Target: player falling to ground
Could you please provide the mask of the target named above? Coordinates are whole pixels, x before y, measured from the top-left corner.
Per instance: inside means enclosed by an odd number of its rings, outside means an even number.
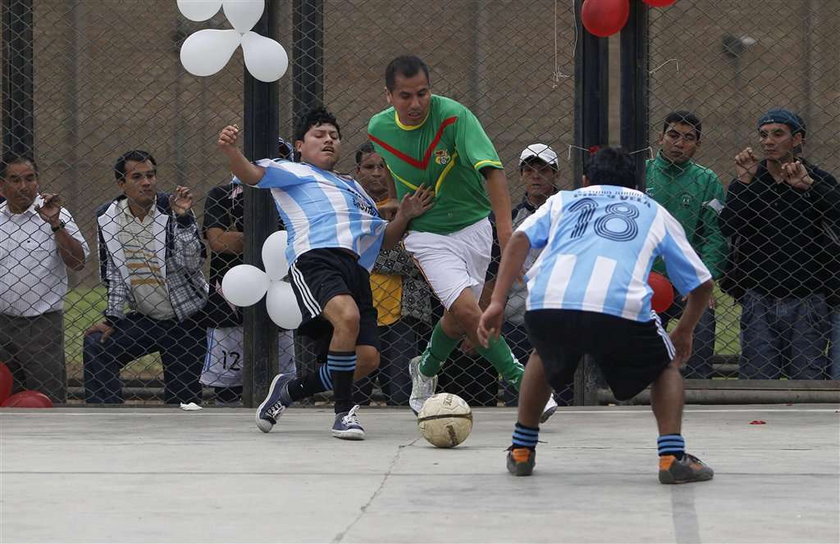
[[[290,278],[304,320],[300,333],[330,334],[327,363],[316,372],[296,377],[279,373],[273,380],[266,398],[256,412],[256,424],[264,432],[270,431],[283,411],[294,402],[322,391],[333,390],[336,416],[331,435],[343,439],[364,439],[364,432],[352,401],[352,383],[379,367],[379,350],[375,309],[372,303],[369,274],[381,247],[392,248],[402,236],[409,220],[423,213],[431,204],[431,194],[422,190],[402,200],[392,221],[386,221],[379,216],[375,203],[353,179],[335,174],[333,169],[340,156],[341,140],[340,129],[334,116],[321,107],[300,118],[295,135],[295,146],[302,162],[261,160],[252,165],[237,147],[238,129],[233,126],[224,127],[219,136],[218,147],[227,156],[232,173],[246,184],[270,190],[288,233],[287,257],[290,264]]]
[[[629,400],[651,383],[651,405],[658,425],[659,479],[661,483],[682,483],[712,479],[714,471],[686,451],[681,426],[685,387],[679,369],[691,354],[693,331],[712,294],[711,274],[691,247],[681,226],[663,207],[637,189],[633,160],[621,149],[605,148],[595,154],[585,166],[582,189],[557,193],[520,225],[504,252],[491,302],[481,318],[478,333],[483,344],[493,339],[501,328],[507,294],[531,248],[544,248],[540,256],[526,275],[528,290],[525,324],[535,351],[527,365],[520,395],[517,421],[507,457],[507,470],[520,477],[533,473],[541,409],[552,390],[570,381],[583,354],[590,354],[601,369],[617,400]],[[669,337],[650,305],[652,290],[646,281],[655,258],[663,257],[668,275],[681,294],[688,294],[685,311]]]
[[[434,328],[430,342],[423,354],[410,360],[412,391],[409,403],[412,410],[418,414],[424,402],[435,392],[438,374],[443,363],[465,335],[502,376],[518,390],[524,367],[516,360],[504,339],[496,337],[486,345],[479,345],[475,332],[481,312],[478,302],[491,256],[492,230],[488,217],[492,207],[496,219],[496,227],[500,245],[503,249],[511,235],[511,206],[505,174],[496,150],[478,120],[470,110],[456,101],[431,93],[428,66],[417,56],[402,56],[393,60],[385,70],[386,95],[391,107],[373,116],[368,127],[369,136],[379,154],[384,157],[394,180],[394,192],[400,198],[422,187],[434,189],[436,207],[411,222],[404,245],[417,261],[430,286],[445,308],[444,315]],[[552,412],[557,407],[552,398],[546,411]]]

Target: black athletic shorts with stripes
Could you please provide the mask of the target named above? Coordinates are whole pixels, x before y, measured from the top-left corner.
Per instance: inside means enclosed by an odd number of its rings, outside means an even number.
[[[529,339],[543,360],[547,380],[555,390],[560,390],[570,383],[580,360],[584,354],[590,355],[600,368],[616,399],[627,400],[639,393],[655,380],[670,362],[674,353],[673,344],[657,318],[647,322],[639,322],[595,312],[546,309],[525,312],[525,322]]]
[[[299,257],[290,267],[289,277],[304,320],[297,332],[315,340],[318,346],[319,359],[324,358],[332,335],[333,327],[321,314],[327,303],[336,296],[346,294],[352,296],[358,307],[360,316],[359,333],[356,344],[374,346],[378,351],[380,347],[377,324],[377,312],[373,304],[368,271],[358,264],[358,257],[350,251],[337,248],[322,248],[308,251]]]

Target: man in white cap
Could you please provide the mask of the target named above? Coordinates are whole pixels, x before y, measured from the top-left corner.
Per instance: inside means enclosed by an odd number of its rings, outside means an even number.
[[[558,156],[550,146],[542,143],[533,143],[523,149],[519,157],[519,181],[525,192],[521,202],[512,209],[512,225],[514,230],[528,217],[532,215],[547,199],[558,191],[559,171]],[[506,339],[515,357],[521,361],[527,361],[532,348],[524,325],[525,303],[527,295],[525,282],[517,282],[511,289],[505,309],[503,330],[502,334]],[[484,292],[489,296],[493,289],[501,256],[498,240],[494,238],[494,244]],[[518,392],[505,386],[504,398],[507,405],[515,406]],[[523,269],[528,270],[541,252],[536,248],[528,254]],[[563,404],[569,404],[571,388],[557,392]],[[555,410],[551,409],[544,412],[542,421],[546,421]]]

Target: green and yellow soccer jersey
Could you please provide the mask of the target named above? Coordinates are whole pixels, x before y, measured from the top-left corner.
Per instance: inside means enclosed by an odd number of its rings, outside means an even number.
[[[399,198],[422,185],[435,188],[435,205],[427,213],[411,221],[410,230],[447,234],[465,228],[488,216],[490,211],[490,203],[480,170],[485,167],[502,168],[498,155],[480,123],[468,108],[453,100],[433,94],[427,118],[418,126],[408,126],[401,123],[393,106],[373,116],[368,127],[369,137],[378,153],[383,156],[394,180]]]

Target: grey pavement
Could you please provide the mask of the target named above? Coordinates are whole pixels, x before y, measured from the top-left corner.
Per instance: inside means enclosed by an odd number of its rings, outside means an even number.
[[[418,435],[415,419],[407,409],[363,408],[359,414],[368,434],[362,443],[331,438],[332,410],[315,408],[290,409],[269,435],[255,429],[252,410],[207,408],[195,413],[172,408],[64,408],[45,410],[0,409],[0,542],[608,542],[681,543],[734,542],[840,543],[840,411],[835,405],[751,406],[686,407],[684,432],[689,450],[714,467],[717,476],[710,482],[665,487],[657,482],[656,426],[647,406],[563,408],[543,426],[534,476],[516,479],[505,471],[504,458],[515,418],[514,409],[476,409],[474,431],[465,443],[449,451],[433,448]]]

